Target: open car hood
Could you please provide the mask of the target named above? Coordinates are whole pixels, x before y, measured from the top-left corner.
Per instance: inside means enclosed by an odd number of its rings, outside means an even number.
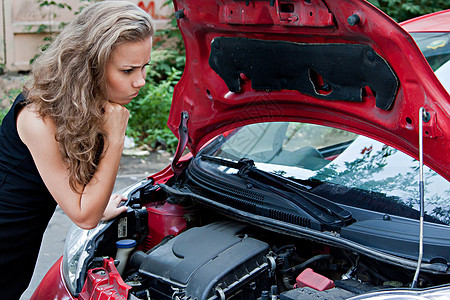
[[[292,0],[244,1],[220,0],[174,0],[175,11],[186,48],[186,66],[182,77],[175,89],[168,126],[196,155],[202,145],[221,132],[254,122],[293,120],[331,126],[365,135],[385,143],[418,158],[419,130],[419,108],[424,107],[427,113],[424,125],[424,163],[450,180],[449,134],[450,130],[450,97],[438,80],[410,35],[385,14],[367,2],[356,0]],[[183,122],[185,127],[178,131]]]

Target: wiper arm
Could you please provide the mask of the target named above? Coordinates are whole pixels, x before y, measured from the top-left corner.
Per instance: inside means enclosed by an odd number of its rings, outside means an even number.
[[[245,178],[247,176],[256,180],[261,183],[269,181],[270,185],[265,186],[273,190],[273,188],[287,192],[294,193],[295,195],[313,205],[316,209],[304,207],[310,213],[324,223],[343,226],[348,225],[354,222],[351,213],[326,198],[314,194],[298,187],[298,184],[290,180],[275,174],[260,170],[255,166],[253,160],[243,159],[239,161],[246,164],[248,166],[240,168],[238,175]],[[294,197],[293,201],[298,205],[305,206],[305,202],[300,202]],[[336,216],[339,220],[335,220]],[[335,218],[329,218],[329,216],[333,217]]]
[[[292,202],[303,209],[316,218],[324,225],[337,226],[346,226],[354,222],[354,220],[350,212],[329,200],[323,197],[314,194],[303,189],[295,182],[275,174],[259,170],[254,164],[253,160],[243,158],[237,162],[224,159],[212,156],[202,155],[202,159],[217,163],[223,166],[238,170],[238,176],[245,178],[255,185],[259,186],[263,185],[263,188],[287,198]],[[263,184],[268,182],[271,184]]]

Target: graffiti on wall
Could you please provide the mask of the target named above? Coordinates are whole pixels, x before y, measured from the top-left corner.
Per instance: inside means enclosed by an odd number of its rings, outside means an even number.
[[[156,11],[155,7],[156,7],[155,1],[151,0],[151,2],[150,0],[146,6],[144,2],[145,1],[139,1],[138,6],[142,9],[146,11],[152,18],[157,19],[166,19],[169,17],[160,14]],[[159,3],[157,4],[160,6],[163,4]],[[159,2],[161,1],[156,1]]]

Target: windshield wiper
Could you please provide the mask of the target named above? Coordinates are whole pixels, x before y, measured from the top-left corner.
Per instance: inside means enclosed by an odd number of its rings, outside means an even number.
[[[329,229],[336,229],[336,226],[340,227],[349,225],[355,221],[351,213],[340,206],[334,203],[330,200],[307,191],[295,182],[275,174],[260,170],[255,166],[253,160],[244,158],[236,162],[221,158],[202,154],[201,159],[216,163],[220,165],[238,170],[238,176],[247,180],[254,186],[274,193],[279,195],[293,203],[314,217],[324,225],[328,225]]]

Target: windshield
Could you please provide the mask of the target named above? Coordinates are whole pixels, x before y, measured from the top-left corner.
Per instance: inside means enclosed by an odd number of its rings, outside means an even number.
[[[343,204],[404,217],[418,219],[419,199],[419,165],[418,161],[395,149],[372,139],[346,131],[319,125],[290,122],[273,122],[248,125],[235,130],[228,135],[219,149],[214,151],[213,156],[236,161],[245,158],[253,160],[257,168],[297,181],[314,193]],[[432,170],[424,166],[426,222],[450,224],[450,183]],[[237,170],[224,167],[217,167],[227,174],[235,174]]]
[[[440,81],[447,91],[449,91],[450,85],[450,32],[415,32],[410,34],[411,35],[422,52],[433,70]]]

